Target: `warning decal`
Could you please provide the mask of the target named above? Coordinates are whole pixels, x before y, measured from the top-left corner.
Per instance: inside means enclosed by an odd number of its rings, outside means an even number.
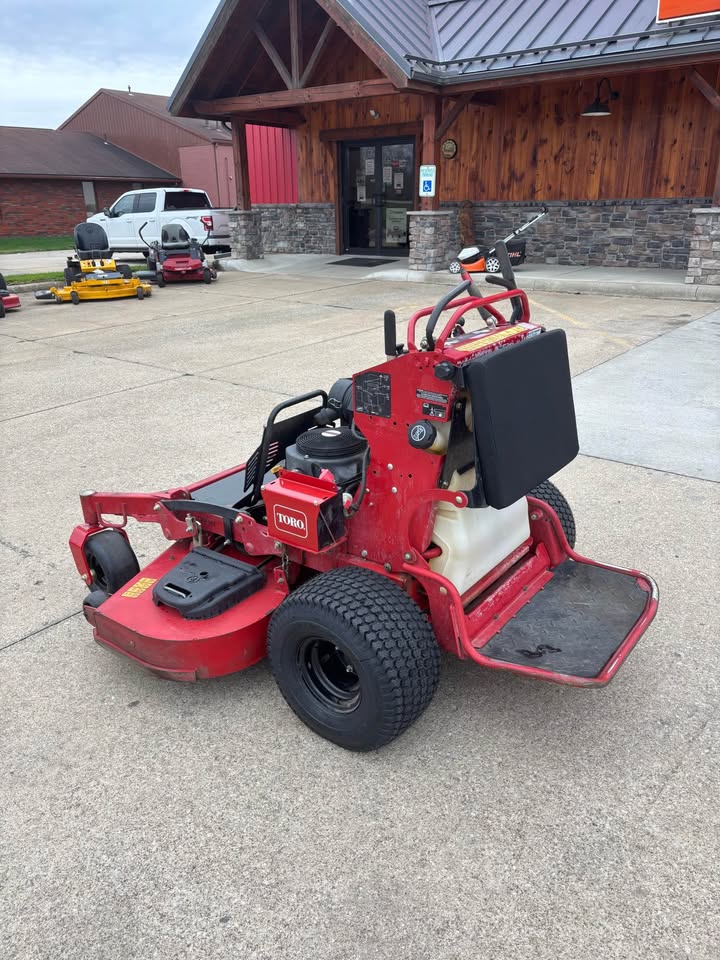
[[[125,591],[122,593],[122,597],[131,598],[136,598],[143,594],[147,589],[157,582],[156,579],[145,577],[137,581]]]

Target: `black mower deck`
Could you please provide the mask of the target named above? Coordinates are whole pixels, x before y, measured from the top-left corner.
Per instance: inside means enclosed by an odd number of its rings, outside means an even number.
[[[649,596],[631,575],[568,559],[555,570],[552,580],[505,625],[481,650],[490,659],[529,666],[565,675],[589,678],[598,676],[642,614]]]

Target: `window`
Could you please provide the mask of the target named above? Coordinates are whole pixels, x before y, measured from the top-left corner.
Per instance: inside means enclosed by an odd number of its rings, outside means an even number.
[[[137,194],[127,194],[122,197],[113,205],[112,210],[113,215],[117,216],[133,213],[136,198]]]
[[[177,190],[175,191],[167,191],[165,199],[165,210],[209,209],[211,206],[210,202],[205,192],[189,190]]]
[[[157,194],[154,192],[150,193],[143,193],[138,195],[138,200],[136,208],[136,212],[143,213],[153,212],[155,210]]]
[[[94,183],[90,181],[82,181],[82,189],[84,202],[87,216],[97,213],[97,204]]]

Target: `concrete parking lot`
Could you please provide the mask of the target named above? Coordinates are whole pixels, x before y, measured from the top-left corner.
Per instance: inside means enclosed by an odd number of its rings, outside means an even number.
[[[0,697],[2,704],[0,802],[0,956],[13,960],[275,958],[326,960],[532,960],[716,958],[719,897],[718,580],[717,313],[702,303],[533,293],[534,317],[568,331],[582,453],[557,479],[577,514],[579,550],[596,559],[646,570],[660,583],[661,607],[656,621],[611,686],[594,692],[523,680],[444,657],[440,690],[427,712],[405,735],[377,754],[352,755],[311,734],[286,707],[264,663],[236,676],[194,685],[163,682],[96,646],[79,609],[83,591],[65,542],[79,515],[80,488],[153,490],[201,477],[243,460],[254,449],[269,408],[284,397],[323,385],[379,360],[383,351],[382,311],[392,306],[401,318],[447,291],[443,285],[355,281],[350,267],[324,276],[223,274],[216,284],[159,289],[149,300],[61,306],[24,297],[22,310],[0,321],[1,515]],[[151,558],[163,541],[149,527],[133,533],[141,560]]]

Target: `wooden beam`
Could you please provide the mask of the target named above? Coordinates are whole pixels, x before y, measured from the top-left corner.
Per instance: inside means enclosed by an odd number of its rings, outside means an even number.
[[[301,87],[300,80],[302,67],[301,62],[301,44],[302,40],[300,0],[289,0],[290,41],[291,61],[291,75],[293,88]]]
[[[703,95],[715,110],[720,111],[720,94],[715,89],[695,68],[688,70],[688,78],[693,84]]]
[[[283,128],[294,129],[306,123],[306,119],[303,114],[298,111],[290,110],[267,110],[260,113],[254,113],[245,115],[234,113],[228,113],[226,118],[230,119],[233,117],[251,124],[262,126],[274,126]]]
[[[713,207],[720,207],[720,155],[718,159],[718,164],[712,197],[712,203]]]
[[[280,91],[206,101],[202,100],[194,102],[194,109],[198,115],[212,117],[277,108],[303,106],[308,104],[335,101],[352,100],[360,98],[393,94],[398,92],[396,86],[383,78],[292,90]]]
[[[441,121],[442,99],[431,95],[424,95],[423,100],[423,125],[421,155],[421,165],[434,164],[439,169],[440,146],[436,134]],[[436,197],[420,199],[421,210],[439,210],[439,177],[436,181]]]
[[[435,140],[439,141],[458,118],[475,95],[471,91],[461,95],[454,105],[450,109],[444,120],[440,124],[435,133]]]
[[[249,170],[245,120],[233,118],[231,122],[235,185],[236,205],[239,210],[251,210],[251,202],[249,178]]]
[[[337,0],[315,0],[318,4],[338,25],[369,58],[387,78],[393,82],[397,88],[407,86],[409,76],[367,33],[353,17]]]
[[[395,137],[420,136],[422,132],[422,125],[416,121],[406,123],[384,124],[375,124],[350,128],[332,128],[319,131],[319,141],[324,142],[333,142],[362,139],[386,138]]]
[[[293,89],[293,81],[283,61],[259,21],[254,23],[253,28],[256,35],[279,74],[288,89]]]
[[[335,23],[329,17],[300,78],[299,87],[305,87],[313,72],[323,51],[330,37],[335,29]]]

